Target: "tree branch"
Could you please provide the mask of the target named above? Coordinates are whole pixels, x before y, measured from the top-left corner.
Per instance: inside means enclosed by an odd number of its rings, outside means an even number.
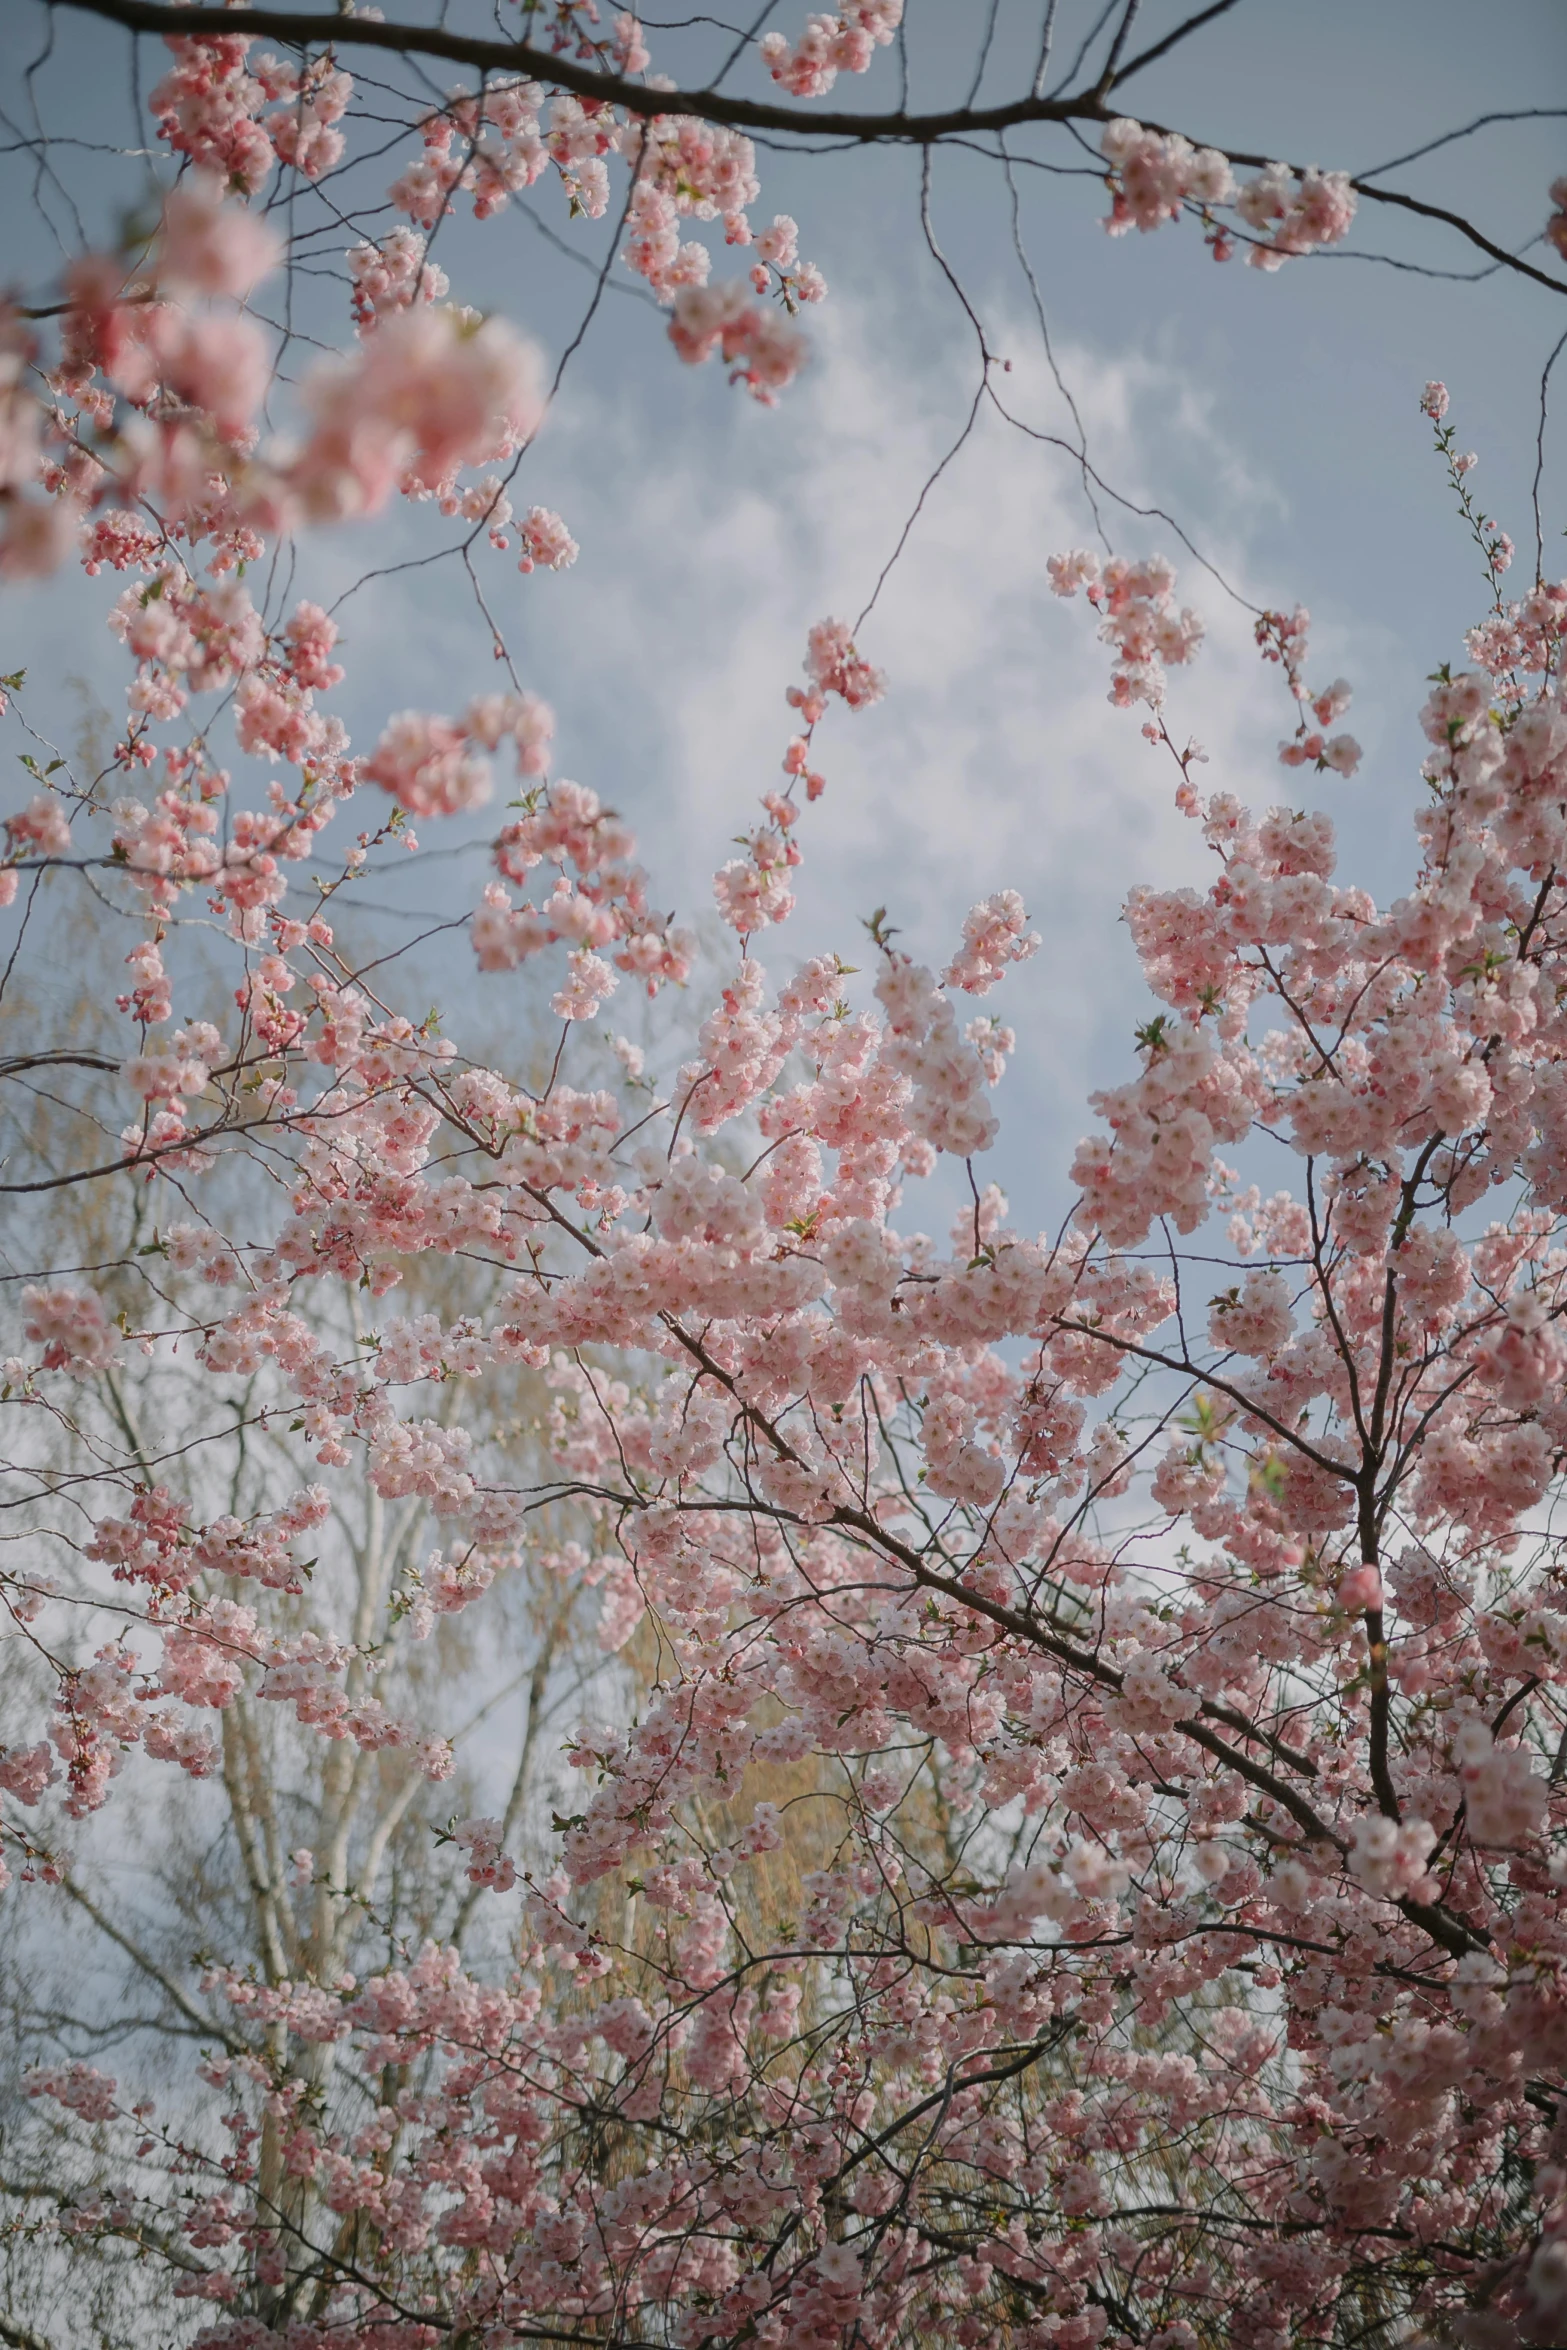
[[[234,2037],[193,2003],[170,1975],[106,1915],[75,1880],[68,1876],[61,1879],[62,1889],[92,1920],[102,1933],[124,1951],[141,1971],[162,1990],[173,2006],[205,2035],[220,2042],[232,2053],[246,2053],[246,2043]]]
[[[1113,74],[1107,86],[1119,86],[1172,50],[1206,24],[1226,13],[1237,4],[1239,0],[1212,0],[1212,4],[1203,9],[1144,50]]]
[[[594,104],[618,106],[642,118],[687,114],[738,129],[798,137],[924,145],[955,135],[1000,131],[1026,123],[1108,119],[1110,111],[1096,93],[1056,98],[1030,96],[987,108],[958,107],[939,113],[859,113],[804,109],[707,90],[662,90],[589,67],[526,42],[481,38],[434,27],[385,22],[368,17],[203,5],[174,9],[157,0],[50,0],[48,4],[81,8],[135,32],[174,36],[261,36],[297,47],[369,47],[398,54],[435,56],[485,72],[515,72],[566,90]]]
[[[49,5],[79,8],[137,32],[179,37],[259,35],[300,47],[364,46],[398,54],[435,56],[485,72],[520,72],[571,92],[591,104],[618,106],[641,118],[686,114],[737,129],[787,137],[926,146],[957,137],[973,138],[1037,123],[1105,122],[1113,116],[1112,91],[1235,2],[1220,0],[1082,94],[1050,97],[1032,94],[991,107],[962,106],[935,113],[813,111],[706,90],[661,90],[580,64],[525,42],[478,38],[435,27],[382,22],[369,17],[299,13],[277,9],[232,9],[208,5],[174,9],[157,0],[49,0]],[[1497,263],[1565,295],[1567,284],[1509,252],[1455,212],[1351,177],[1356,194],[1449,226]],[[1272,158],[1224,150],[1232,163],[1262,170]]]
[[[49,2338],[0,2311],[0,2342],[12,2346],[12,2350],[56,2350]]]
[[[119,1073],[122,1062],[98,1054],[61,1049],[13,1056],[0,1060],[0,1078],[10,1078],[35,1069],[53,1066],[78,1066],[106,1073]]]

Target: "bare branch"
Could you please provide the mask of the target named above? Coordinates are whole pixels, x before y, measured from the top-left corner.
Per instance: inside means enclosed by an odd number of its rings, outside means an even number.
[[[56,2346],[44,2334],[0,2311],[0,2342],[12,2346],[12,2350],[56,2350]]]
[[[193,2003],[175,1979],[124,1930],[114,1923],[77,1881],[68,1876],[61,1879],[61,1889],[76,1903],[106,1937],[126,1953],[141,1972],[157,1985],[175,2008],[203,2034],[221,2043],[233,2053],[241,2053],[246,2045]]]

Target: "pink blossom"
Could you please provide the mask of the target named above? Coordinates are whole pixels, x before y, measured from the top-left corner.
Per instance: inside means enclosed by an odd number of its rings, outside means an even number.
[[[212,175],[198,171],[171,191],[165,202],[158,260],[160,282],[195,295],[244,297],[279,265],[284,247],[273,227],[241,205],[224,205],[221,184]]]
[[[315,426],[288,475],[309,513],[319,518],[376,511],[401,476],[432,492],[460,468],[509,455],[536,430],[542,414],[541,366],[535,348],[503,323],[432,306],[398,310],[381,321],[356,360],[325,363],[308,378],[304,392]]]
[[[5,820],[8,850],[13,855],[33,853],[45,857],[65,856],[71,845],[71,824],[54,793],[36,793],[22,812]]]
[[[365,768],[366,779],[377,783],[415,816],[452,815],[483,804],[490,797],[491,777],[487,762],[470,750],[464,730],[449,721],[408,711],[390,720]]]
[[[523,552],[518,568],[527,573],[540,566],[557,572],[576,562],[579,549],[559,515],[541,507],[532,507],[519,528]]]
[[[781,84],[791,96],[802,98],[821,96],[831,89],[839,72],[865,73],[873,60],[875,47],[890,45],[903,18],[903,0],[849,0],[833,14],[819,13],[809,17],[806,31],[793,46],[781,32],[766,33],[760,42],[761,55],[773,80]]]
[[[1114,205],[1105,227],[1114,236],[1135,227],[1144,234],[1178,215],[1188,201],[1204,206],[1229,203],[1234,197],[1234,181],[1226,157],[1212,149],[1195,149],[1183,138],[1149,131],[1125,118],[1110,122],[1101,135],[1101,150],[1113,174]]]
[[[675,294],[669,334],[680,358],[688,364],[702,364],[719,350],[735,381],[743,381],[758,400],[770,405],[804,365],[807,352],[803,337],[774,310],[762,308],[749,294],[744,281],[735,280],[716,287],[685,285]]]
[[[516,1881],[516,1866],[501,1848],[502,1828],[500,1822],[492,1819],[467,1819],[452,1829],[453,1840],[468,1851],[467,1874],[470,1883],[495,1891],[507,1891]]]
[[[596,1017],[603,1003],[618,985],[617,975],[598,955],[580,948],[568,957],[568,983],[551,998],[551,1007],[558,1016],[568,1020],[584,1020]]]
[[[1545,235],[1560,255],[1567,259],[1567,175],[1563,175],[1551,184],[1550,199],[1553,209],[1546,222]]]
[[[1103,566],[1091,553],[1079,550],[1050,559],[1048,570],[1053,593],[1071,598],[1081,586],[1104,617],[1098,634],[1116,651],[1109,699],[1121,708],[1141,699],[1157,712],[1166,691],[1165,665],[1191,662],[1204,639],[1203,623],[1191,609],[1176,610],[1174,600],[1175,572],[1161,556],[1136,566],[1115,558]]]
[[[441,302],[450,289],[446,272],[427,258],[427,240],[412,230],[400,227],[391,231],[379,244],[364,243],[351,249],[347,258],[353,285],[353,313],[361,333],[368,331],[380,318],[419,303]]]
[[[1039,934],[1025,931],[1026,915],[1021,897],[1011,890],[1000,892],[970,910],[964,924],[963,944],[942,978],[945,985],[957,985],[972,994],[985,994],[1009,966],[1028,959],[1039,948]]]
[[[1178,217],[1189,204],[1208,218],[1213,208],[1232,206],[1254,236],[1247,257],[1255,266],[1274,270],[1287,258],[1340,242],[1354,219],[1357,200],[1346,174],[1309,169],[1298,175],[1285,164],[1272,163],[1238,188],[1226,156],[1214,149],[1195,149],[1179,134],[1151,131],[1132,119],[1118,118],[1105,125],[1100,147],[1109,167],[1113,209],[1103,225],[1116,237],[1135,227],[1145,234]],[[1208,241],[1216,259],[1227,259],[1234,247],[1228,231],[1212,226]]]
[[[30,1286],[23,1292],[24,1334],[29,1343],[42,1348],[42,1367],[48,1370],[67,1369],[79,1374],[107,1368],[118,1357],[119,1337],[107,1320],[102,1300],[93,1292],[73,1289],[62,1284],[50,1287]]]

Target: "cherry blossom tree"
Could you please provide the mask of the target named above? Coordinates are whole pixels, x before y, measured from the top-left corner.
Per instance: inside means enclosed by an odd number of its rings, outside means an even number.
[[[1344,244],[1372,203],[1558,296],[1567,180],[1545,191],[1529,249],[1367,175],[1226,152],[1122,110],[1231,0],[1138,45],[1133,0],[1061,60],[1047,7],[1024,91],[981,105],[986,58],[946,112],[832,110],[840,77],[897,70],[900,0],[856,0],[794,28],[684,28],[665,72],[654,28],[558,0],[519,29],[77,0],[164,51],[144,104],[162,166],[154,203],[0,317],[0,573],[13,585],[78,566],[127,663],[126,708],[96,764],[66,754],[21,671],[2,681],[29,788],[5,823],[8,1157],[6,1660],[0,1828],[16,1914],[76,1915],[114,1947],[197,2061],[154,2095],[119,2009],[72,2024],[128,2043],[117,2072],[60,2040],[27,2071],[29,2173],[2,2180],[22,2291],[99,2264],[147,2338],[225,2350],[473,2350],[515,2344],[1287,2348],[1295,2342],[1553,2343],[1567,2326],[1567,1574],[1556,1517],[1567,1453],[1567,595],[1475,501],[1442,384],[1409,396],[1486,582],[1471,632],[1412,697],[1428,748],[1405,892],[1384,905],[1339,872],[1331,817],[1210,787],[1175,701],[1205,630],[1158,550],[1063,549],[1049,565],[1063,625],[1098,629],[1113,704],[1213,856],[1208,890],[1132,888],[1126,916],[1154,1006],[1070,1165],[1071,1212],[1050,1232],[985,1178],[1004,1072],[1039,943],[1018,893],[998,886],[928,962],[879,909],[864,970],[782,945],[836,728],[893,692],[861,621],[819,620],[787,695],[779,777],[712,881],[662,872],[596,792],[557,773],[556,718],[492,617],[485,565],[509,557],[540,592],[579,555],[569,521],[518,487],[562,381],[521,325],[465,307],[439,256],[456,207],[488,220],[535,183],[614,232],[582,330],[614,271],[668,314],[646,364],[720,362],[764,406],[789,396],[827,280],[788,215],[762,219],[764,140],[902,144],[937,151],[1059,137],[1105,187],[1109,232],[1172,230],[1267,273]],[[439,710],[387,711],[358,748],[333,707],[350,647],[308,575],[316,529],[367,527],[403,499],[427,511],[483,661]],[[450,1035],[354,912],[362,875],[508,791],[462,949],[474,974],[529,973],[539,1020],[502,1053],[478,1010]],[[1259,610],[1255,643],[1286,712],[1279,764],[1337,789],[1361,767],[1346,682],[1315,673],[1304,611]],[[161,1951],[77,1866],[124,1818],[203,1859]],[[466,1810],[464,1637],[529,1698],[503,1812]],[[26,994],[28,937],[91,906],[125,924],[130,951],[55,1024]],[[547,1807],[551,1707],[596,1668],[600,1693]],[[976,409],[1006,397],[981,329]],[[56,2345],[22,2305],[0,2339]]]

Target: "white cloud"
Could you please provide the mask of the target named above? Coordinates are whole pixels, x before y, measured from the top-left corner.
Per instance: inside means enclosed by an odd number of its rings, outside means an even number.
[[[779,968],[825,946],[862,960],[859,918],[885,903],[912,953],[944,959],[973,900],[1002,885],[1022,889],[1045,946],[994,1003],[1019,1031],[1021,1052],[1006,1094],[1006,1122],[1029,1136],[1028,1158],[1060,1163],[1085,1121],[1085,1090],[1122,1074],[1142,991],[1118,912],[1131,883],[1202,881],[1209,862],[1193,827],[1172,809],[1173,767],[1106,698],[1110,661],[1087,607],[1049,594],[1045,558],[1090,528],[1069,456],[1028,442],[989,411],[934,489],[861,637],[862,650],[890,673],[887,701],[863,715],[834,706],[817,739],[829,792],[798,827],[804,854],[795,921],[758,951]],[[590,630],[560,626],[541,605],[540,683],[562,711],[561,763],[623,806],[638,824],[660,904],[709,905],[708,877],[777,775],[792,722],[782,689],[798,676],[807,625],[828,612],[854,616],[973,399],[963,351],[914,365],[909,326],[888,308],[857,309],[817,331],[819,361],[761,433],[675,436],[682,453],[627,489],[647,448],[639,420],[578,391],[548,449],[548,476],[593,568]],[[1228,449],[1195,387],[1148,357],[1110,363],[1067,354],[1100,469],[1146,503],[1146,461],[1135,454],[1148,423],[1211,483],[1212,556],[1229,575],[1245,569],[1242,530],[1225,522],[1277,497]],[[1181,588],[1204,612],[1211,634],[1195,668],[1174,677],[1171,728],[1198,735],[1214,756],[1206,776],[1266,801],[1283,795],[1273,751],[1289,715],[1276,672],[1260,670],[1247,616],[1187,559]],[[571,715],[608,693],[627,767],[616,777],[581,771]],[[1019,414],[1048,414],[1053,397],[1042,363],[1020,356],[1003,386]],[[1118,548],[1183,554],[1164,524],[1117,518]],[[1028,351],[1020,321],[999,347]],[[1106,1026],[1126,1043],[1105,1066]],[[698,404],[718,388],[697,378],[689,389]]]

